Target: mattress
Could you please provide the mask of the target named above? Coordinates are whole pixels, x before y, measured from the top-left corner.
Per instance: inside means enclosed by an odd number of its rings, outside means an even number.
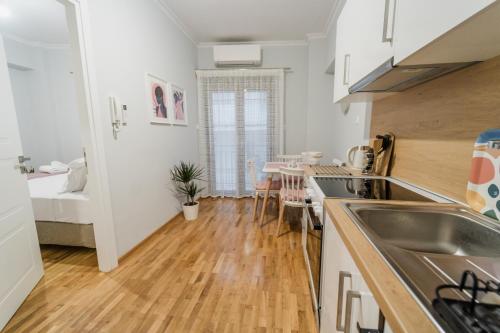
[[[90,204],[88,195],[84,192],[60,193],[66,180],[67,174],[59,174],[46,177],[32,179],[28,180],[29,187],[35,219],[37,221],[63,222],[81,224],[92,224]]]

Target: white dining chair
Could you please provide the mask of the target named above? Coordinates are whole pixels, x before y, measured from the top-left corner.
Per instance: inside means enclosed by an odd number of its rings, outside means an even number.
[[[248,160],[247,163],[248,173],[253,187],[255,191],[255,194],[253,210],[252,221],[255,221],[256,216],[257,212],[258,203],[261,195],[264,195],[266,191],[266,180],[258,181],[257,179],[255,163],[253,160]],[[280,201],[279,199],[279,195],[281,188],[281,180],[273,180],[270,187],[269,194],[275,196],[277,201],[278,208],[279,210],[279,205]],[[266,210],[266,207],[261,208]]]
[[[304,192],[305,194],[304,185],[304,170],[295,168],[280,168],[281,181],[282,185],[280,192],[280,201],[281,199],[280,208],[277,228],[276,231],[276,237],[280,237],[280,228],[284,218],[285,206],[296,207],[305,207]]]

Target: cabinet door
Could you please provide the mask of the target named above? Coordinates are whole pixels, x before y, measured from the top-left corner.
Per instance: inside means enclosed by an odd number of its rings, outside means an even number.
[[[350,68],[350,85],[354,84],[363,78],[392,57],[394,53],[392,43],[392,39],[395,10],[395,0],[349,0],[349,14],[353,16],[350,19],[350,26],[356,33],[351,39],[349,43],[352,50]]]
[[[322,275],[320,333],[339,333],[358,332],[357,326],[359,322],[360,328],[375,329],[379,328],[379,306],[362,276],[336,228],[328,214],[325,214],[323,234]],[[392,333],[386,321],[384,333]]]
[[[359,323],[360,328],[371,329],[377,329],[379,325],[379,307],[375,299],[369,290],[361,275],[354,275],[352,282],[352,291],[348,292],[347,299],[348,306],[346,306],[345,315],[346,326],[350,326],[350,331],[346,329],[346,332],[358,332],[357,327]]]
[[[345,319],[346,325],[345,333],[351,333],[358,332],[358,327],[365,329],[370,329],[374,330],[378,328],[379,322],[379,308],[373,295],[366,292],[350,291],[348,294],[348,305],[346,309]]]
[[[433,0],[397,0],[396,9],[396,16],[394,34],[394,44],[395,48],[394,53],[395,61],[396,65],[414,53],[472,16],[494,2],[494,0],[441,0],[437,1]],[[405,62],[409,66],[412,62]]]
[[[341,330],[337,330],[337,327],[345,327],[345,313],[347,294],[349,290],[354,290],[353,281],[363,280],[341,237],[335,227],[329,216],[326,213],[324,222],[322,266],[321,305],[320,333],[344,332]]]
[[[349,50],[350,35],[351,31],[348,25],[349,6],[349,2],[347,2],[344,7],[337,21],[336,36],[335,64],[334,85],[334,102],[339,102],[350,93],[348,91],[349,86],[350,62],[351,50]]]
[[[334,96],[334,102],[339,102],[350,93],[347,89],[374,70],[393,56],[392,37],[394,17],[395,0],[348,0],[345,5],[337,21],[336,42],[335,73]]]
[[[320,330],[321,333],[329,333],[338,332],[336,329],[339,280],[339,275],[341,271],[342,255],[342,249],[340,237],[327,214],[324,219],[323,238],[322,269],[322,281],[320,291],[321,295]],[[351,288],[350,279],[345,279],[344,282],[349,284],[346,287]]]

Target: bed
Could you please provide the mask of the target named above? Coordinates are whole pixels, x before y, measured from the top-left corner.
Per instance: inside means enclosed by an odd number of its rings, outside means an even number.
[[[95,241],[91,213],[91,208],[89,198],[85,191],[81,192],[60,193],[67,178],[67,173],[62,174],[48,175],[33,175],[28,181],[30,193],[36,224],[38,236],[40,244],[53,244],[58,245],[81,246],[95,248]]]

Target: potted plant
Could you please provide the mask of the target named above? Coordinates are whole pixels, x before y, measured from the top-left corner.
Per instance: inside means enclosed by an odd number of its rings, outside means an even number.
[[[203,168],[196,166],[194,163],[181,161],[180,164],[174,166],[170,171],[172,180],[178,193],[186,197],[186,201],[183,205],[183,211],[185,219],[189,221],[194,220],[198,217],[199,206],[199,202],[195,201],[197,195],[205,189],[200,187],[197,181],[203,181],[202,176],[204,172]]]

